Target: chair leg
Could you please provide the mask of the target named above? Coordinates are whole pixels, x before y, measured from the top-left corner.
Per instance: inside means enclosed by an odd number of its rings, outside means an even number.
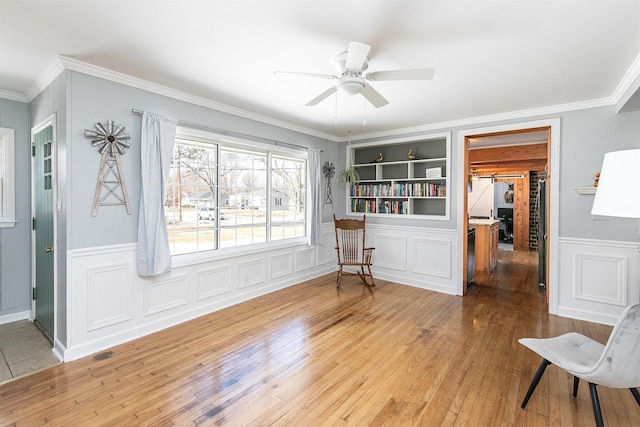
[[[573,396],[575,398],[577,397],[578,387],[579,382],[579,378],[576,376],[574,376]]]
[[[547,366],[552,363],[543,358],[540,365],[537,370],[531,383],[524,399],[521,405],[521,408],[525,408],[529,400],[540,380]]]
[[[371,269],[370,265],[367,265],[368,271],[369,271],[369,275],[371,282],[371,287],[375,287],[375,284]]]
[[[602,416],[598,395],[595,383],[589,383],[590,392],[596,425],[598,427],[604,427]]]
[[[340,264],[339,269],[337,275],[337,287],[339,287],[341,282],[341,279],[343,271],[343,266],[341,265]]]
[[[638,404],[639,406],[640,404],[640,395],[637,389],[638,388],[630,388],[630,390],[633,395],[635,399]]]

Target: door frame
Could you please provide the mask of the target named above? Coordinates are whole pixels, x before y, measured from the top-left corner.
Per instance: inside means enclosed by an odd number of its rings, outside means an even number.
[[[31,219],[35,216],[35,185],[33,177],[35,172],[34,157],[32,154],[32,149],[35,135],[51,125],[52,129],[52,151],[51,155],[52,159],[52,194],[53,232],[53,323],[53,332],[52,337],[54,349],[58,333],[57,329],[58,301],[57,295],[58,285],[57,229],[58,211],[56,208],[58,204],[57,157],[57,134],[56,115],[55,113],[31,129],[29,149],[30,166],[31,192]],[[36,241],[36,234],[32,226],[31,235],[31,284],[30,288],[32,293],[36,285],[36,255],[35,251]],[[31,297],[31,304],[30,321],[35,320],[36,314],[36,301]]]
[[[457,133],[457,153],[455,162],[458,173],[456,221],[457,234],[456,259],[464,260],[466,255],[467,227],[466,202],[468,177],[467,172],[467,156],[466,141],[468,137],[475,135],[519,131],[534,128],[549,127],[549,135],[548,159],[549,167],[547,175],[550,184],[548,188],[549,198],[549,227],[547,243],[548,247],[548,278],[547,289],[549,297],[549,313],[558,314],[558,263],[559,213],[559,165],[561,122],[560,118],[554,118],[469,129],[462,130]],[[466,262],[457,263],[458,272],[457,295],[464,295],[466,289],[465,276]]]

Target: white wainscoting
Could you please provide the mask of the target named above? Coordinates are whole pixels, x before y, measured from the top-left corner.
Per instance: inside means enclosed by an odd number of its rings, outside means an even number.
[[[638,254],[638,243],[569,238],[559,238],[559,249],[558,314],[567,317],[613,325],[625,306],[639,301],[640,289],[640,254]]]
[[[372,224],[367,226],[367,237],[368,243],[375,247],[373,272],[374,277],[420,288],[456,295],[457,291],[458,275],[458,269],[453,267],[455,262],[453,258],[457,244],[457,235],[456,230],[432,229],[398,226],[387,226]]]
[[[107,349],[116,345],[259,296],[335,271],[337,267],[335,259],[333,223],[323,224],[322,235],[323,243],[317,247],[304,244],[278,245],[248,253],[227,254],[206,262],[177,264],[169,273],[153,278],[140,278],[136,272],[136,244],[130,244],[74,250],[68,252],[69,290],[66,302],[69,328],[67,346],[60,349],[64,360],[68,361]]]

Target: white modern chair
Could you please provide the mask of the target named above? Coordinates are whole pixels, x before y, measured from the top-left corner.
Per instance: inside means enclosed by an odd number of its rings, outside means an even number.
[[[590,394],[597,427],[604,426],[596,386],[599,385],[611,388],[629,388],[639,406],[640,396],[637,389],[640,385],[640,303],[626,307],[611,333],[606,346],[578,333],[568,333],[557,337],[544,339],[523,338],[518,341],[542,357],[542,361],[531,383],[521,406],[524,409],[548,365],[553,364],[563,369],[574,376],[573,397],[577,396],[579,378],[589,382]]]

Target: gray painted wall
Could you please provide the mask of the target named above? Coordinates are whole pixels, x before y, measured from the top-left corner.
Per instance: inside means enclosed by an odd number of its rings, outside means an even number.
[[[0,316],[30,310],[30,236],[30,215],[31,210],[30,189],[30,149],[29,106],[25,103],[0,99],[0,127],[11,128],[15,130],[14,152],[15,158],[15,205],[17,222],[13,228],[0,228],[0,245],[1,249],[0,266]]]
[[[640,112],[615,113],[615,106],[609,106],[549,115],[528,117],[517,120],[501,121],[466,127],[465,128],[483,127],[545,119],[561,118],[561,125],[559,171],[552,178],[559,179],[560,191],[560,206],[559,231],[560,237],[577,238],[585,238],[620,241],[640,241],[638,231],[639,221],[634,219],[612,218],[603,221],[593,220],[590,214],[594,196],[577,195],[573,187],[593,185],[592,175],[600,170],[605,152],[611,151],[640,148]],[[450,128],[430,131],[429,133],[452,131],[452,170],[448,192],[451,198],[451,221],[433,221],[417,219],[407,221],[407,219],[370,217],[366,220],[379,224],[402,225],[455,229],[456,225],[457,200],[456,191],[461,188],[460,181],[464,172],[456,170],[457,132],[464,128]],[[341,185],[339,194],[336,198],[341,202],[337,209],[341,216],[345,216],[345,192]],[[340,147],[340,158],[338,162],[342,168],[345,162],[345,142]],[[383,140],[381,138],[351,142],[353,144]]]
[[[69,235],[70,249],[75,249],[136,242],[138,208],[140,193],[140,116],[132,113],[132,108],[161,114],[205,126],[262,137],[309,148],[321,149],[323,162],[336,152],[333,144],[319,138],[231,115],[83,74],[72,72],[70,81],[71,95],[70,112],[68,170],[72,191],[66,196],[69,207]],[[117,124],[124,125],[131,138],[132,147],[121,157],[124,177],[131,203],[131,215],[127,215],[124,206],[99,207],[97,217],[91,215],[101,156],[84,135],[84,130],[93,128],[94,123],[113,119]],[[326,217],[332,216],[327,212]]]
[[[565,113],[562,119],[562,141],[560,159],[560,237],[588,238],[621,241],[639,241],[638,226],[640,222],[634,219],[610,218],[605,221],[594,221],[590,213],[594,196],[577,195],[573,187],[593,185],[593,173],[600,171],[605,152],[636,148],[640,148],[640,112],[615,113],[615,106]]]

